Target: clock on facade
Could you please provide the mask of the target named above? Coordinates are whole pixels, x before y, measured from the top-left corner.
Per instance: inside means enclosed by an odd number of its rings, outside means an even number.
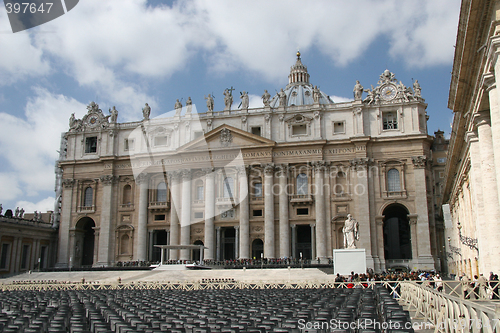
[[[93,114],[95,115],[90,115],[87,119],[87,124],[92,127],[96,126],[99,122],[99,118],[98,115],[97,115]]]
[[[392,100],[396,95],[397,91],[395,86],[391,84],[390,84],[381,88],[381,95],[380,97],[385,100]]]

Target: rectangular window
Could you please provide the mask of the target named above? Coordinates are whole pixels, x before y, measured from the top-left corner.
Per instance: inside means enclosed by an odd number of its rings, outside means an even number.
[[[309,215],[309,209],[307,208],[297,208],[297,215]]]
[[[28,261],[29,257],[30,245],[26,244],[24,244],[22,250],[21,265],[21,269],[27,269]]]
[[[9,256],[10,256],[10,244],[6,243],[4,243],[1,248],[0,265],[0,269],[7,269]]]
[[[154,220],[157,221],[164,221],[166,216],[163,214],[159,214],[161,215],[155,215]]]
[[[85,143],[85,153],[96,153],[97,151],[97,137],[87,137]]]
[[[345,122],[333,122],[333,134],[341,134],[345,133]]]
[[[389,111],[387,112],[383,112],[383,129],[385,130],[398,129],[398,123],[397,116],[397,112],[393,111]]]
[[[124,142],[124,150],[127,151],[132,151],[134,150],[135,140],[133,139],[125,139]]]
[[[251,133],[255,135],[261,136],[261,128],[260,126],[258,127],[252,127],[251,129]]]
[[[160,135],[162,136],[156,136],[154,139],[154,146],[167,146],[168,142],[168,136],[164,135]]]
[[[204,200],[204,187],[202,186],[197,186],[197,194],[196,196],[197,200]]]
[[[263,216],[263,212],[260,208],[260,210],[253,210],[253,216],[256,217],[261,217]]]
[[[307,127],[305,124],[301,124],[299,125],[293,125],[292,128],[292,135],[307,135]]]
[[[202,212],[195,212],[194,215],[195,218],[203,218],[203,214],[205,213]]]
[[[262,183],[254,183],[254,197],[262,197]]]

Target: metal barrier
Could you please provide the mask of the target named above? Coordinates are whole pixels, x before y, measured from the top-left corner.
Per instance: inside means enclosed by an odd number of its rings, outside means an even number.
[[[482,301],[471,301],[445,293],[437,291],[424,284],[419,284],[406,281],[400,284],[401,288],[401,296],[400,300],[404,302],[408,305],[410,310],[415,310],[418,316],[423,316],[425,320],[430,322],[435,325],[435,332],[451,332],[500,333],[500,303],[493,301],[486,302]],[[458,294],[457,289],[462,287],[459,282],[458,285],[453,288],[448,287],[450,293]]]

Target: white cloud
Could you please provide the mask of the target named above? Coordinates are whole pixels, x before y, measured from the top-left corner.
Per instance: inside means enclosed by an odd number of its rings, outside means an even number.
[[[29,33],[22,33],[12,34],[6,11],[2,9],[0,13],[0,76],[2,76],[2,80],[0,80],[0,85],[12,83],[20,79],[25,79],[26,77],[43,75],[49,73],[50,66],[47,60],[43,58],[43,53],[41,49],[33,45]]]
[[[334,96],[330,96],[330,97],[335,103],[339,103],[353,101],[353,98],[349,98],[338,96],[332,95]]]
[[[71,98],[61,95],[55,95],[42,88],[34,88],[35,96],[28,101],[25,108],[25,118],[16,117],[6,113],[0,113],[0,149],[2,156],[8,163],[0,173],[1,187],[10,179],[10,191],[18,196],[22,193],[26,196],[35,196],[41,191],[52,189],[54,185],[54,164],[58,156],[57,150],[61,139],[61,133],[68,129],[68,119],[73,112],[79,117],[86,113],[85,105]],[[12,200],[12,196],[2,190],[0,194],[0,200]]]
[[[17,175],[13,172],[0,172],[0,201],[2,202],[9,201],[13,200],[23,193],[22,192],[19,186],[18,179]],[[10,207],[4,206],[3,209],[6,209]]]
[[[23,208],[27,213],[31,213],[35,211],[42,212],[53,211],[54,209],[54,204],[55,198],[53,197],[48,197],[44,199],[43,199],[38,202],[35,203],[27,201],[19,201],[16,203],[16,207]]]

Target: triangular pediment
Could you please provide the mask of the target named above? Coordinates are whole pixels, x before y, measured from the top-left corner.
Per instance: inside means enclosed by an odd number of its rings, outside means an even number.
[[[178,152],[202,151],[218,149],[235,149],[248,148],[269,147],[274,146],[277,142],[242,130],[226,124],[224,124],[198,138],[178,148]]]

